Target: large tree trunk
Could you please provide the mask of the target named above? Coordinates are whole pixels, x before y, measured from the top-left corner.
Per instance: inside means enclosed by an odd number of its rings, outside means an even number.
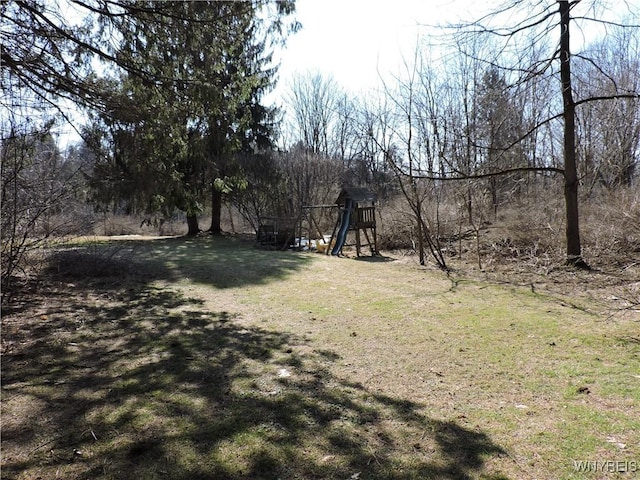
[[[222,233],[221,226],[222,194],[222,192],[213,186],[212,191],[212,210],[211,225],[209,231],[212,235],[219,235]]]
[[[569,37],[570,12],[568,0],[558,0],[561,19],[560,56],[561,64],[561,79],[563,103],[564,133],[564,169],[565,185],[564,190],[566,214],[566,243],[567,263],[584,268],[588,266],[581,257],[581,245],[579,227],[578,198],[578,182],[575,139],[575,105],[572,93],[570,62],[570,48]]]
[[[200,231],[197,215],[193,215],[187,214],[187,220],[188,230],[187,235],[190,236],[194,236],[201,232]]]

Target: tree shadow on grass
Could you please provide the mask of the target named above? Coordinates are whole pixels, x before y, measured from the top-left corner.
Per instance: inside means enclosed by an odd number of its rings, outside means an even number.
[[[41,303],[26,300],[4,320],[13,338],[3,358],[3,478],[14,478],[24,471],[29,477],[74,478],[347,478],[471,478],[483,469],[485,458],[504,453],[484,433],[471,431],[457,424],[430,419],[415,402],[375,394],[332,373],[331,365],[340,359],[339,353],[313,346],[307,339],[258,328],[243,328],[232,311],[206,312],[201,302],[153,285],[154,280],[178,280],[185,277],[221,288],[266,282],[296,272],[309,258],[288,253],[259,251],[232,243],[181,239],[139,243],[95,245],[61,251],[57,261],[57,274],[70,282],[37,296]]]
[[[373,255],[366,255],[368,256],[363,255],[358,257],[354,257],[354,260],[371,263],[382,263],[393,262],[397,260],[395,258],[378,253],[379,254]]]
[[[132,278],[139,282],[159,280],[174,281],[187,280],[220,288],[228,288],[267,283],[284,278],[299,271],[312,262],[312,257],[289,252],[260,250],[254,247],[253,242],[231,237],[207,237],[183,237],[148,240],[117,240],[64,247],[52,253],[49,272],[61,278],[79,279],[83,277],[109,279],[116,277],[126,280]]]
[[[134,478],[139,479],[334,479],[356,478],[379,479],[463,479],[480,477],[487,459],[505,454],[485,433],[431,417],[414,401],[377,394],[332,372],[341,355],[303,338],[261,328],[246,328],[234,312],[205,310],[199,301],[143,283],[103,291],[84,285],[69,287],[68,296],[49,297],[37,315],[10,316],[3,321],[14,337],[13,348],[3,354],[3,479],[23,478],[108,479]]]

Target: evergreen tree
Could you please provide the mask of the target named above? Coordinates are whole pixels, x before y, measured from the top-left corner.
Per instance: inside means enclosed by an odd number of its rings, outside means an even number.
[[[271,67],[270,42],[274,34],[281,35],[277,20],[265,25],[261,3],[251,2],[173,2],[161,5],[160,14],[155,2],[135,3],[142,8],[134,17],[125,17],[113,23],[123,38],[116,54],[125,63],[137,63],[157,80],[149,82],[148,78],[130,72],[122,75],[110,100],[114,107],[99,117],[107,129],[114,149],[99,174],[109,173],[116,184],[109,184],[136,210],[152,214],[167,214],[176,208],[186,212],[190,234],[199,233],[197,215],[202,211],[207,192],[211,193],[212,211],[211,233],[219,233],[222,196],[242,184],[241,172],[233,160],[236,154],[270,147],[273,127],[273,112],[260,104],[261,97],[273,81],[275,69]],[[293,4],[280,2],[275,6],[277,18],[293,12]]]

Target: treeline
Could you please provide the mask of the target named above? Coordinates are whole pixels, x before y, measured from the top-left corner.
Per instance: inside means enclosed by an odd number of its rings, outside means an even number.
[[[640,148],[640,29],[637,10],[617,22],[600,20],[598,2],[576,3],[560,1],[532,6],[527,2],[513,1],[476,22],[452,26],[438,39],[426,35],[396,77],[381,80],[381,90],[362,99],[344,91],[331,79],[318,74],[303,75],[293,80],[289,97],[290,139],[303,142],[312,151],[340,159],[369,184],[382,173],[401,194],[412,217],[414,237],[422,264],[427,251],[443,269],[447,261],[441,253],[442,225],[455,209],[455,224],[469,226],[477,239],[481,225],[498,217],[499,211],[527,203],[529,209],[557,203],[558,196],[564,203],[565,253],[568,264],[589,268],[583,257],[579,209],[580,202],[611,192],[632,188],[637,183]],[[575,53],[571,47],[593,26],[603,27],[607,35],[597,36]],[[629,205],[628,215],[637,217],[637,212]]]
[[[302,141],[313,152],[340,159],[349,168],[352,179],[374,187],[384,196],[386,191],[402,192],[424,238],[439,250],[440,224],[424,220],[440,216],[432,213],[446,203],[445,211],[453,206],[472,228],[497,218],[499,212],[524,203],[534,207],[556,202],[550,195],[567,195],[568,188],[583,201],[638,185],[640,150],[640,29],[634,23],[610,25],[606,36],[593,41],[579,53],[560,61],[559,39],[552,37],[559,16],[549,16],[548,24],[539,24],[540,17],[528,17],[512,29],[523,32],[515,46],[499,41],[503,33],[475,24],[460,26],[453,30],[450,41],[431,48],[426,37],[403,72],[382,84],[381,93],[360,98],[342,90],[333,79],[316,72],[298,76],[292,81],[288,98],[290,141]],[[560,81],[562,64],[568,68],[570,62],[571,72],[569,88]],[[577,204],[563,222],[578,221]],[[586,267],[580,256],[580,238],[575,239],[578,248],[573,260]],[[563,88],[572,91],[572,100],[564,99]],[[570,171],[567,156],[574,162]]]
[[[22,255],[51,236],[82,229],[95,210],[140,215],[149,223],[160,222],[180,211],[186,216],[189,235],[206,229],[220,234],[222,206],[231,204],[255,229],[264,215],[295,216],[302,205],[332,203],[342,184],[366,186],[376,191],[383,204],[395,205],[394,229],[406,224],[407,244],[415,244],[422,264],[428,252],[441,267],[447,268],[442,240],[470,227],[477,235],[481,226],[515,205],[557,204],[557,193],[566,200],[567,256],[575,265],[584,265],[580,248],[577,200],[638,185],[640,149],[640,25],[632,19],[606,23],[607,34],[577,52],[569,52],[569,33],[599,20],[574,10],[585,3],[554,2],[524,11],[520,0],[478,22],[449,27],[441,38],[426,35],[401,73],[381,80],[379,90],[355,94],[343,90],[333,79],[316,72],[301,73],[289,83],[282,110],[264,105],[264,96],[273,87],[278,69],[271,56],[297,28],[294,2],[161,2],[81,0],[54,3],[35,0],[6,3],[0,9],[2,28],[2,281],[9,281],[20,267]],[[83,142],[63,153],[57,144],[56,128],[67,120],[76,127]],[[495,27],[504,12],[514,11],[509,27]],[[80,110],[90,121],[78,126],[72,118]],[[211,219],[202,227],[204,213]]]

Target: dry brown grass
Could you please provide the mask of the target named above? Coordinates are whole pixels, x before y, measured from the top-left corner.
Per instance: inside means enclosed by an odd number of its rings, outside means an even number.
[[[501,206],[495,215],[481,195],[474,203],[474,222],[469,224],[468,213],[454,197],[442,199],[438,202],[433,198],[425,200],[425,211],[433,236],[437,237],[451,266],[459,268],[475,265],[487,270],[499,270],[505,267],[511,274],[514,267],[525,273],[536,272],[545,274],[562,265],[565,259],[565,215],[560,186],[552,184],[547,189],[522,198],[517,202]],[[613,268],[635,268],[640,260],[640,194],[638,189],[621,189],[611,192],[601,192],[582,199],[580,206],[581,236],[584,257],[594,268],[609,271]],[[379,236],[381,249],[415,250],[417,243],[415,223],[405,202],[399,198],[383,203],[379,210]]]

